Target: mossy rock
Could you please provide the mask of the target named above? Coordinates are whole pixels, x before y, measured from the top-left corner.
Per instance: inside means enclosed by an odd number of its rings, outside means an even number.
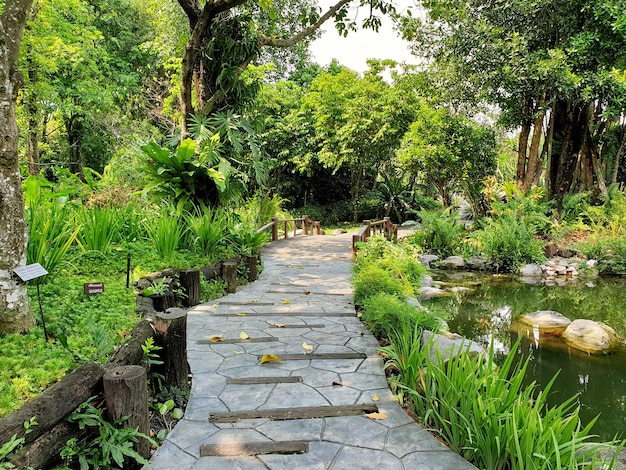
[[[537,311],[524,315],[518,319],[520,322],[533,327],[538,326],[540,333],[555,334],[560,334],[573,322],[559,312],[548,310],[540,310],[542,311]]]
[[[580,319],[572,322],[562,334],[563,339],[572,347],[586,352],[592,354],[599,354],[608,353],[613,351],[620,347],[621,341],[619,337],[612,328],[604,324],[590,320]]]

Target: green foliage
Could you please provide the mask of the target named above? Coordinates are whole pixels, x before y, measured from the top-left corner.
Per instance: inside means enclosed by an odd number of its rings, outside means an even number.
[[[10,459],[13,455],[19,451],[25,442],[25,435],[29,434],[32,430],[32,427],[38,424],[33,416],[30,420],[23,423],[24,427],[24,436],[19,438],[14,434],[9,441],[3,444],[0,448],[0,470],[10,470],[16,468],[14,465],[6,461]]]
[[[271,195],[268,193],[263,194],[258,193],[247,200],[235,210],[243,223],[251,227],[259,228],[268,223],[271,222],[272,218],[285,219],[291,218],[290,214],[282,209],[282,206],[286,201],[276,194]]]
[[[434,212],[420,211],[417,216],[421,222],[420,229],[409,237],[409,241],[419,247],[426,252],[436,254],[442,257],[457,255],[462,252],[463,242],[463,238],[466,232],[465,226],[461,223],[456,214],[450,211],[440,211]]]
[[[389,242],[381,235],[373,235],[365,244],[360,247],[354,271],[353,283],[355,290],[355,303],[360,305],[364,303],[367,298],[379,293],[394,294],[398,296],[412,295],[416,287],[418,287],[425,270],[421,263],[417,259],[417,254],[410,246]]]
[[[202,274],[200,282],[200,294],[202,302],[206,302],[222,297],[226,294],[226,286],[225,282],[221,278],[217,278],[212,280],[206,280]]]
[[[145,439],[154,444],[154,440],[135,429],[122,427],[127,417],[121,419],[112,424],[105,420],[103,416],[103,410],[92,406],[92,398],[78,407],[67,420],[77,423],[80,429],[87,427],[95,427],[98,431],[98,436],[86,442],[80,442],[75,438],[70,439],[61,453],[61,456],[69,465],[77,459],[81,470],[95,469],[116,467],[123,468],[128,465],[130,461],[149,466],[149,462],[136,452],[133,447],[140,439]]]
[[[119,225],[123,220],[116,210],[118,209],[93,207],[89,209],[84,206],[77,211],[77,219],[81,228],[78,234],[78,241],[83,248],[87,250],[98,251],[104,254],[109,252],[112,245],[119,233]]]
[[[606,445],[589,443],[592,423],[584,427],[580,422],[575,396],[556,407],[550,407],[546,404],[554,379],[539,393],[534,384],[524,385],[524,378],[529,360],[514,364],[516,346],[511,351],[501,366],[495,365],[493,347],[486,357],[460,353],[446,361],[440,354],[437,360],[430,359],[429,350],[435,346],[431,342],[422,348],[420,338],[416,331],[407,328],[397,334],[391,345],[382,350],[390,359],[387,367],[395,372],[391,380],[393,388],[408,398],[414,411],[428,427],[436,431],[450,448],[480,468],[499,469],[550,469],[587,468],[594,459],[594,454]]]
[[[230,170],[227,162],[222,161],[218,150],[220,136],[216,134],[199,147],[196,141],[187,138],[174,150],[163,148],[154,142],[148,144],[142,147],[145,164],[143,168],[148,180],[144,188],[144,194],[152,192],[159,196],[164,197],[176,205],[192,203],[196,205],[206,204],[215,206],[219,200],[219,192],[226,190],[226,179]]]
[[[189,229],[187,237],[192,239],[186,244],[192,247],[204,257],[215,256],[226,240],[224,235],[227,231],[229,221],[226,213],[223,209],[219,208],[213,210],[206,206],[201,208],[201,215],[188,214],[183,218]]]
[[[51,275],[55,271],[76,239],[81,229],[80,225],[73,223],[74,215],[68,203],[66,197],[58,194],[50,193],[44,194],[44,188],[50,188],[50,184],[40,177],[29,177],[24,184],[24,193],[26,204],[26,219],[28,223],[29,235],[27,249],[27,264],[40,263]]]
[[[254,228],[246,227],[241,225],[237,225],[231,231],[229,239],[236,247],[237,251],[241,254],[254,255],[259,253],[262,247],[270,241],[268,233],[266,231],[258,233]]]
[[[490,220],[489,225],[482,230],[477,236],[481,246],[482,251],[488,258],[497,271],[515,271],[520,265],[530,263],[540,263],[545,261],[543,242],[535,237],[533,227],[524,220],[511,216],[505,216]]]
[[[146,230],[150,239],[160,256],[167,262],[171,261],[175,253],[180,247],[184,237],[186,230],[181,222],[181,218],[176,215],[170,215],[163,211],[159,217],[146,221]]]
[[[445,328],[445,322],[441,316],[434,314],[431,310],[421,307],[412,306],[403,298],[393,293],[379,292],[366,298],[361,309],[362,313],[362,318],[370,331],[378,338],[389,338],[393,336],[395,332],[404,328],[412,328],[421,331],[425,329],[437,331],[441,329]]]

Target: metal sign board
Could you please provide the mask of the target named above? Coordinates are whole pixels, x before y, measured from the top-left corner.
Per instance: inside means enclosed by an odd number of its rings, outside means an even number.
[[[104,283],[102,282],[93,282],[91,283],[84,283],[84,294],[87,295],[93,295],[100,294],[104,293]]]
[[[26,282],[30,280],[39,278],[48,274],[48,271],[42,266],[38,262],[33,264],[29,265],[13,270],[13,272],[22,282]]]

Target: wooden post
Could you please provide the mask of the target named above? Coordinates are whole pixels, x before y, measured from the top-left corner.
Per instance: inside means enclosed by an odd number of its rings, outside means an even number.
[[[303,215],[302,218],[302,227],[303,235],[308,235],[308,217],[307,215]]]
[[[163,363],[161,366],[164,377],[165,385],[169,387],[174,386],[182,390],[189,390],[189,384],[188,376],[190,371],[187,359],[186,341],[187,312],[179,308],[172,308],[166,313],[161,313],[157,314],[155,320],[156,340],[156,344],[162,347],[161,356]]]
[[[284,238],[287,239],[288,237],[288,224],[286,220],[284,222]]]
[[[277,241],[279,237],[278,234],[278,219],[274,217],[272,220],[273,225],[272,226],[272,241]]]
[[[228,293],[235,293],[237,286],[237,262],[227,261],[222,263],[222,277],[226,284],[226,289]]]
[[[152,299],[154,310],[158,312],[160,311],[163,312],[169,308],[175,306],[175,297],[174,293],[168,291],[162,294],[154,295],[150,297]]]
[[[364,220],[363,223],[363,225],[367,226],[367,229],[364,234],[362,242],[363,241],[367,241],[371,234],[371,220]]]
[[[257,270],[257,261],[258,257],[255,255],[245,255],[245,259],[248,270],[248,281],[253,282],[256,280],[258,275]]]
[[[197,270],[186,270],[179,273],[179,279],[181,287],[186,296],[183,300],[184,305],[188,307],[194,306],[200,304],[200,272]]]
[[[147,379],[146,370],[141,365],[113,367],[105,373],[103,379],[105,400],[110,421],[115,421],[127,416],[128,420],[124,422],[124,427],[138,429],[139,432],[149,435]],[[134,446],[136,451],[144,458],[148,458],[150,454],[150,443],[145,439],[139,439]]]
[[[392,226],[391,222],[390,217],[384,217],[384,232],[387,239],[390,240],[392,239]]]

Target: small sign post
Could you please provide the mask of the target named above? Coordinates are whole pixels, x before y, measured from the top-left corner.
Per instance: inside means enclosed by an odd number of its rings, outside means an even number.
[[[39,308],[45,340],[48,341],[48,337],[42,307],[40,292],[40,278],[48,274],[48,271],[38,263],[29,265],[13,270],[13,273],[20,281],[25,283],[33,279],[37,279],[36,285]]]
[[[94,282],[90,283],[84,283],[84,294],[87,295],[92,295],[101,294],[105,291],[103,282]]]

